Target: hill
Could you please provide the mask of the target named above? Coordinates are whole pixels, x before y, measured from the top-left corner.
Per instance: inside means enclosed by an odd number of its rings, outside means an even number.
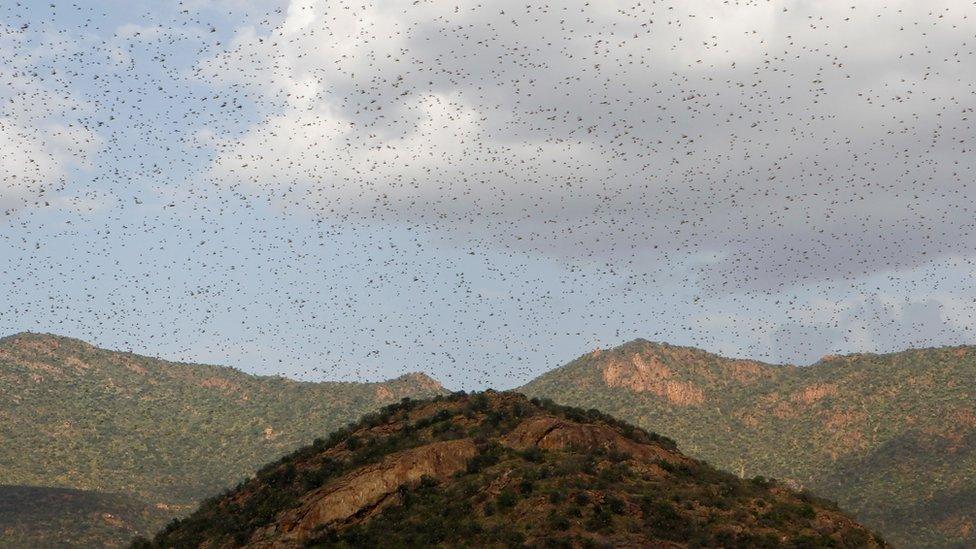
[[[865,354],[826,357],[810,367],[783,366],[721,357],[701,350],[637,340],[611,350],[596,351],[541,376],[520,389],[527,395],[551,398],[562,404],[598,409],[648,429],[672,433],[686,453],[743,476],[765,475],[831,498],[897,546],[912,547],[976,546],[976,349],[965,347],[913,350],[886,355]]]
[[[383,383],[306,383],[275,377],[257,377],[226,367],[179,363],[100,349],[74,339],[42,334],[20,334],[0,339],[0,441],[0,484],[63,487],[128,495],[155,508],[157,525],[191,510],[196,502],[251,475],[258,467],[381,406],[408,397],[426,397],[446,392],[438,383],[421,374],[411,374]]]
[[[0,486],[0,538],[4,547],[61,547],[66,546],[89,547],[124,547],[136,536],[150,533],[157,522],[155,510],[143,503],[125,495],[60,488],[17,486]]]
[[[758,479],[747,481],[680,454],[672,441],[618,421],[601,413],[561,407],[517,394],[489,392],[470,396],[459,394],[423,402],[409,401],[391,406],[261,469],[256,476],[230,491],[205,501],[194,515],[170,525],[152,541],[139,541],[135,547],[440,546],[504,547],[516,545],[558,547],[607,546],[732,546],[873,547],[884,543],[825,501]]]

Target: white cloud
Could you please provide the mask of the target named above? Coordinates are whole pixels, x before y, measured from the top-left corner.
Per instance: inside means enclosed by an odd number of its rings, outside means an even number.
[[[3,175],[0,181],[0,210],[7,214],[26,206],[59,203],[58,194],[65,186],[69,167],[83,163],[78,156],[89,153],[96,145],[97,140],[91,133],[83,130],[66,128],[56,125],[44,128],[30,128],[11,118],[0,118],[0,171]]]
[[[6,211],[14,209],[32,200],[42,200],[46,189],[53,184],[57,184],[63,174],[60,161],[44,147],[43,142],[35,135],[15,122],[7,119],[0,119],[0,170],[4,175],[0,187],[0,208]]]
[[[0,211],[8,215],[24,207],[62,203],[59,194],[67,182],[71,169],[89,166],[89,157],[101,144],[100,138],[92,131],[77,124],[65,122],[65,118],[86,111],[86,106],[71,94],[57,91],[45,83],[44,72],[55,74],[35,64],[40,60],[71,49],[67,46],[55,49],[32,45],[26,39],[25,31],[0,26],[0,76],[5,82],[0,99],[6,107],[0,117]]]

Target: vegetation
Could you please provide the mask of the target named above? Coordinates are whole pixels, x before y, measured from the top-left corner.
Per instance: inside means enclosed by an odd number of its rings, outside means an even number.
[[[156,527],[191,510],[200,499],[223,490],[252,474],[256,468],[387,403],[409,396],[430,396],[445,392],[436,382],[416,373],[386,383],[302,383],[281,378],[250,376],[231,368],[177,363],[99,349],[77,340],[46,335],[22,334],[0,339],[0,461],[0,484],[68,487],[77,489],[125,494],[145,503],[152,511]]]
[[[561,403],[605,411],[649,430],[674,433],[684,451],[744,478],[759,475],[781,479],[780,483],[826,495],[898,545],[917,547],[970,546],[976,544],[976,375],[976,350],[966,347],[918,350],[895,354],[830,357],[811,367],[780,366],[724,358],[701,351],[638,340],[613,350],[591,353],[537,379],[522,389],[529,396],[550,397]],[[0,484],[66,487],[94,492],[119,494],[147,510],[152,529],[191,511],[199,500],[235,484],[259,467],[326,433],[341,430],[301,451],[315,453],[339,441],[361,461],[347,462],[337,456],[312,470],[281,471],[277,484],[294,486],[294,491],[271,491],[267,501],[252,503],[264,521],[290,505],[307,487],[321,485],[359,463],[374,463],[390,452],[412,447],[418,440],[394,437],[369,438],[340,427],[356,417],[407,396],[422,397],[444,393],[436,382],[417,374],[378,384],[338,383],[301,383],[279,378],[250,376],[230,368],[176,363],[98,349],[77,340],[44,335],[24,334],[0,339],[0,419]],[[552,458],[536,447],[516,453],[485,451],[468,465],[472,475],[514,458],[534,465]],[[537,517],[554,528],[589,524],[596,533],[620,503],[613,501],[580,522],[562,513]],[[437,428],[433,441],[473,436],[468,427],[446,419],[454,413],[443,409],[440,418],[417,432]],[[471,401],[471,414],[487,414],[482,441],[512,426],[479,397]],[[523,502],[521,487],[515,486],[478,510],[496,517]],[[558,412],[579,422],[603,421],[633,435],[640,430],[593,411],[573,409]],[[683,528],[664,505],[645,507],[675,532]],[[576,494],[553,493],[554,504],[575,500]],[[597,479],[621,474],[614,468],[597,470]],[[765,520],[773,525],[784,513],[771,513]],[[435,492],[452,489],[439,480]],[[382,422],[385,416],[368,416],[367,421]],[[623,493],[619,501],[634,503]]]
[[[86,547],[123,547],[135,536],[151,533],[156,523],[154,510],[134,499],[123,495],[57,488],[14,486],[0,486],[0,544],[4,547],[61,547],[65,546]]]
[[[811,367],[779,366],[719,357],[703,351],[638,340],[614,349],[588,354],[529,383],[520,390],[530,396],[549,397],[563,404],[597,408],[648,429],[673,433],[681,447],[691,455],[743,476],[766,475],[829,497],[898,546],[910,547],[976,546],[976,398],[976,349],[965,347],[916,350],[884,355],[865,354],[825,358]]]
[[[514,394],[485,393],[474,395],[457,394],[427,402],[406,401],[364,418],[361,422],[267,466],[253,478],[234,489],[203,503],[195,514],[171,524],[153,540],[140,540],[135,547],[184,547],[233,545],[258,542],[314,547],[439,546],[503,547],[516,546],[563,547],[642,546],[668,540],[693,547],[720,546],[759,547],[861,547],[884,544],[881,540],[842,515],[833,504],[786,489],[766,480],[747,481],[682,456],[668,439],[618,421],[599,412],[568,408]],[[471,441],[478,449],[462,468],[439,479],[427,476],[392,487],[379,505],[364,503],[341,519],[317,524],[297,534],[288,517],[307,516],[316,500],[359,480],[367,491],[372,481],[361,480],[380,463],[394,469],[406,451],[428,448],[445,441]],[[521,436],[532,419],[552,420],[541,439]],[[611,436],[594,443],[592,432],[581,426],[598,426]]]

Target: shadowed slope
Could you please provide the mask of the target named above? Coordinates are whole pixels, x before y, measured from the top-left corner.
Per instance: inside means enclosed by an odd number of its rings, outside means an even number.
[[[16,486],[0,486],[0,544],[4,547],[23,547],[27,548],[76,546],[81,547],[124,547],[134,536],[149,533],[158,521],[156,511],[145,504],[125,495],[59,488]]]

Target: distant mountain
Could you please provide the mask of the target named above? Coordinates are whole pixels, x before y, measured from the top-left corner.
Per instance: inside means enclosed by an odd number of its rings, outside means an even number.
[[[156,511],[155,525],[190,511],[198,500],[221,490],[254,473],[256,468],[381,406],[407,397],[424,398],[447,392],[437,382],[422,374],[409,374],[384,383],[304,383],[277,377],[257,377],[226,367],[175,363],[126,353],[103,350],[74,339],[40,334],[18,334],[0,340],[0,484],[61,487],[125,494],[145,503]]]
[[[0,547],[125,547],[135,536],[151,534],[158,521],[158,514],[155,509],[129,496],[63,488],[16,486],[0,486]]]
[[[598,409],[650,430],[673,433],[679,445],[690,455],[745,477],[760,475],[781,479],[789,485],[806,488],[832,499],[896,545],[907,547],[976,546],[976,348],[966,347],[914,350],[885,355],[865,354],[826,357],[810,367],[781,366],[721,357],[701,350],[637,340],[611,350],[596,351],[545,374],[520,389],[529,396],[548,397],[562,404]]]
[[[517,394],[488,392],[393,405],[261,469],[255,477],[234,489],[205,501],[196,513],[159,533],[153,541],[138,542],[135,547],[291,547],[314,546],[359,547],[590,547],[878,547],[884,543],[829,503],[762,480],[746,481],[682,455],[670,440],[623,423],[601,413],[561,407]]]

